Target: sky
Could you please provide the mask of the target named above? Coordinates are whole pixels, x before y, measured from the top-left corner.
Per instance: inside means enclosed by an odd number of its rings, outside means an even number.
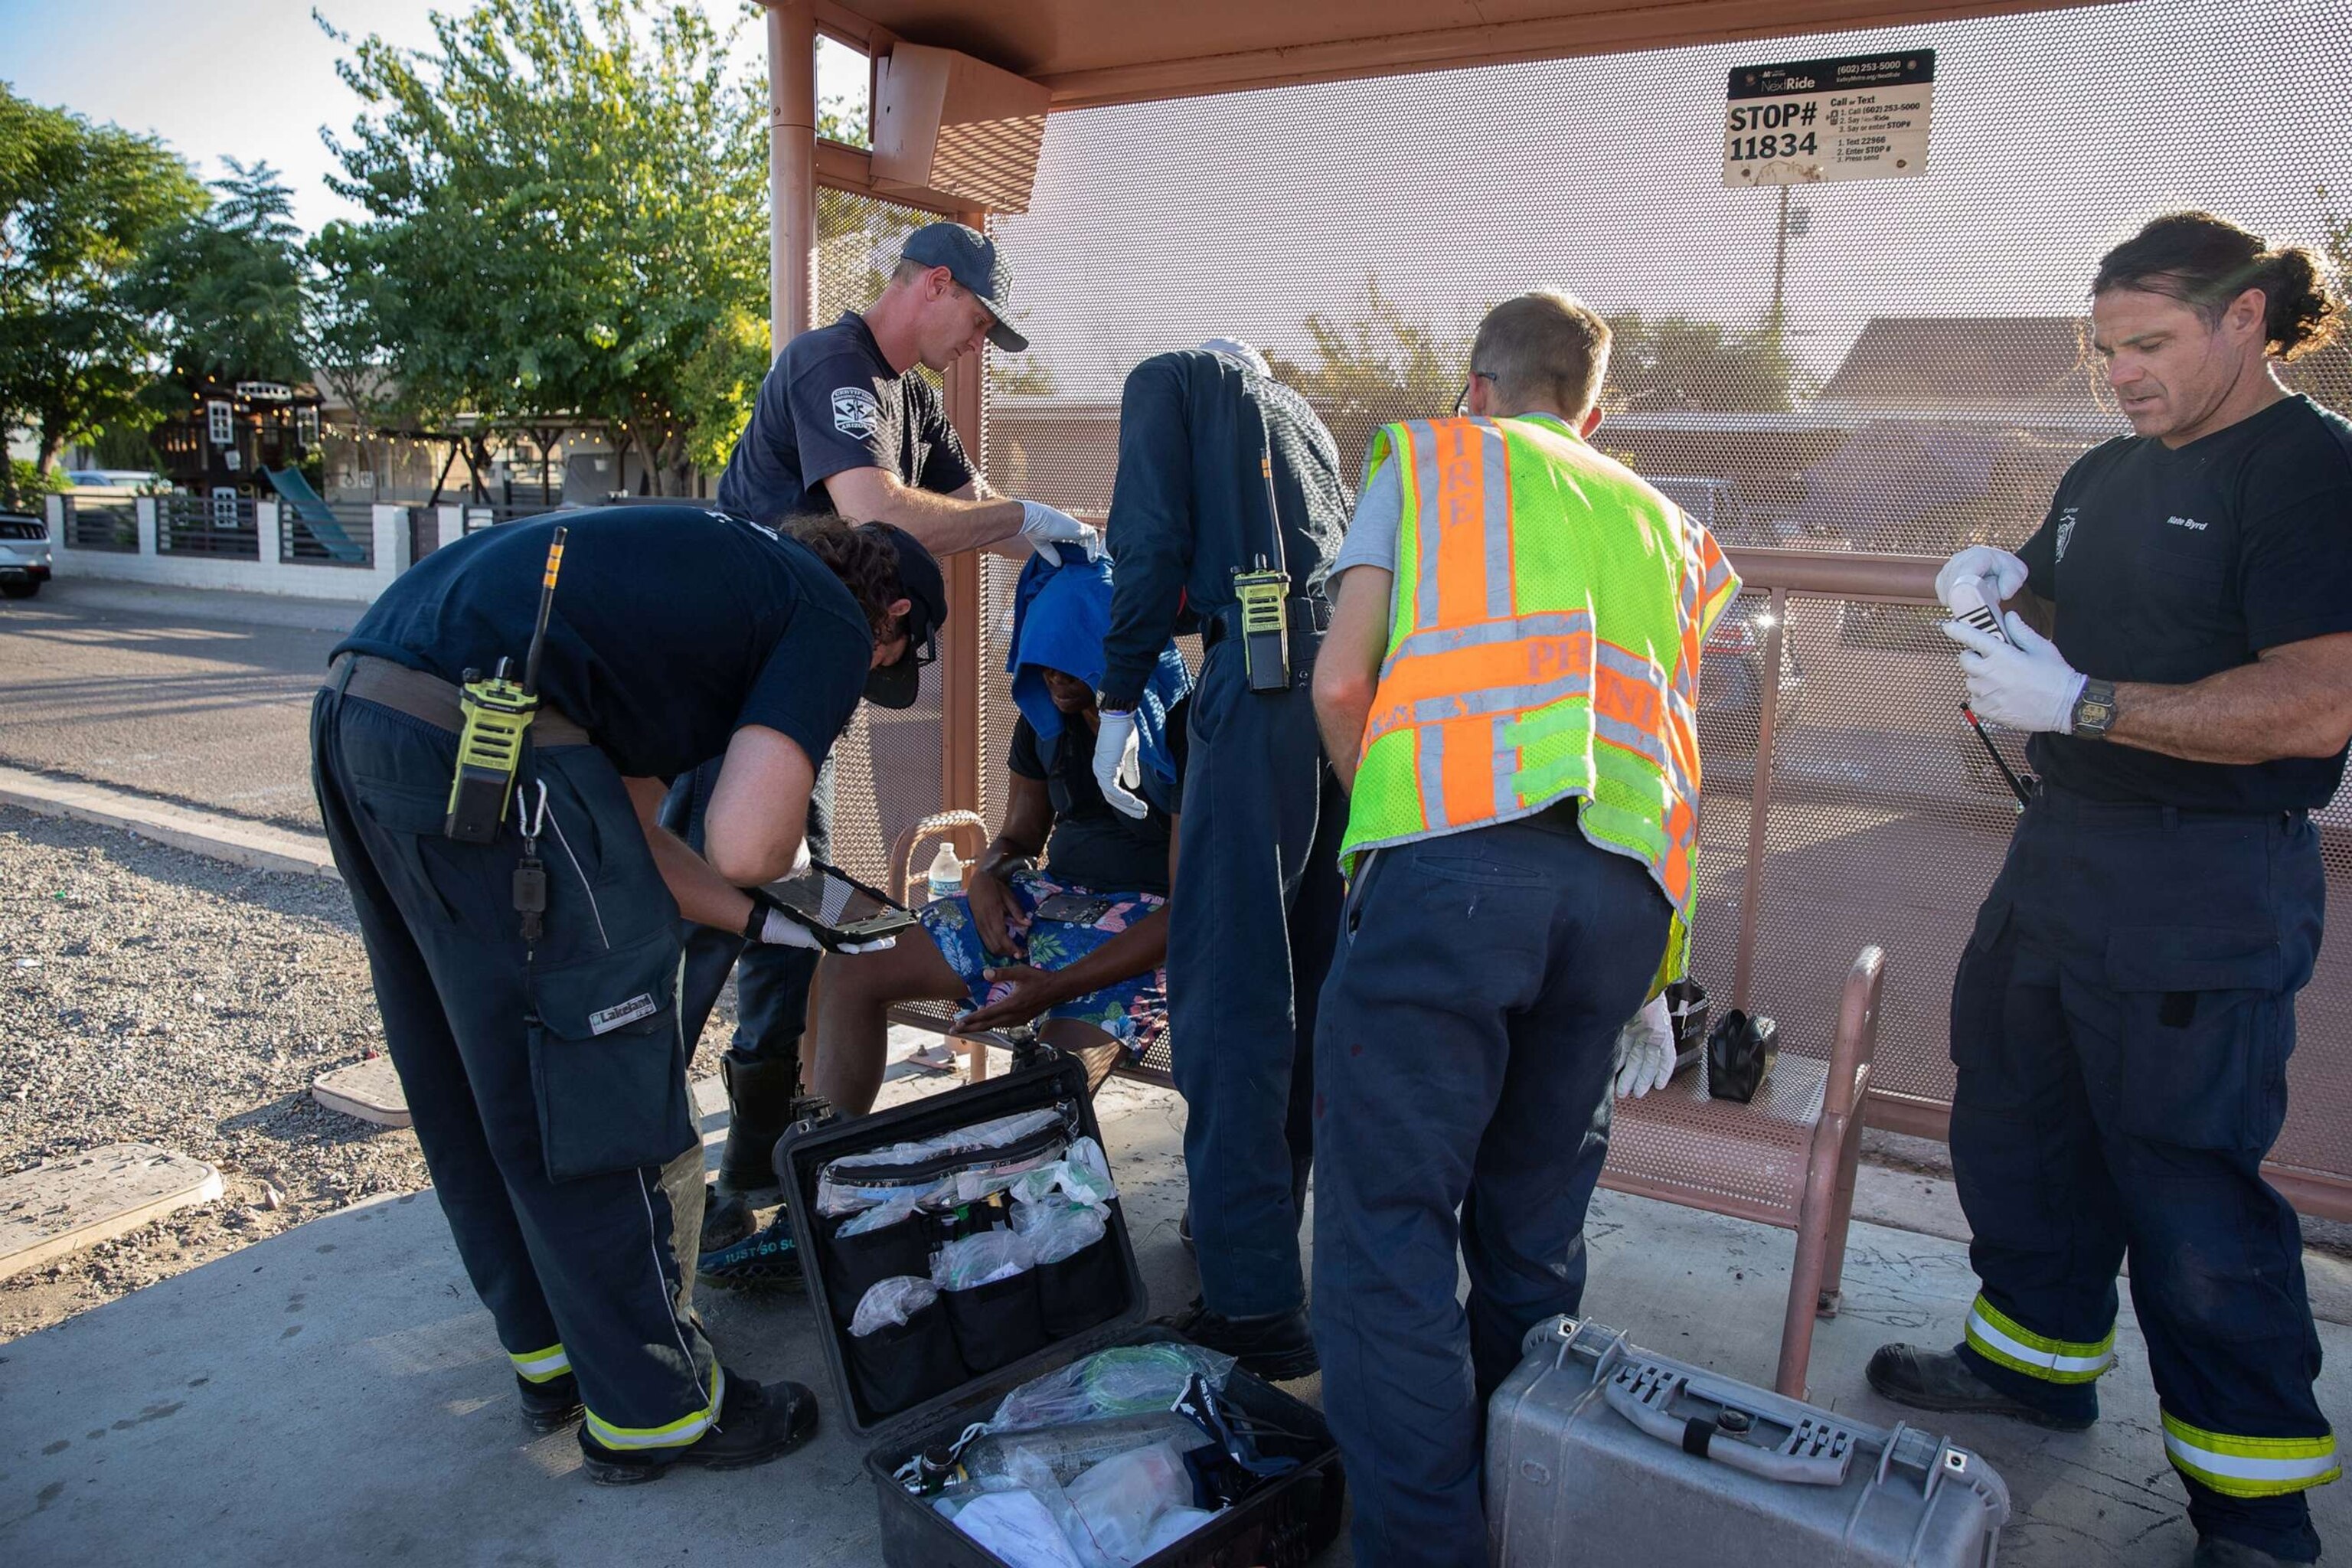
[[[312,10],[354,37],[372,32],[400,47],[430,45],[429,5],[422,0],[0,0],[0,77],[25,99],[161,136],[212,179],[225,173],[219,159],[266,160],[288,178],[298,222],[312,232],[332,218],[362,216],[324,184],[334,162],[320,136],[322,126],[346,132],[362,107],[333,70],[344,52],[312,19]],[[863,91],[863,60],[830,44],[821,53],[820,93]],[[750,11],[742,0],[696,0],[723,34]],[[765,39],[755,20],[738,35],[747,68],[762,67]],[[463,0],[444,0],[439,10],[465,9]]]

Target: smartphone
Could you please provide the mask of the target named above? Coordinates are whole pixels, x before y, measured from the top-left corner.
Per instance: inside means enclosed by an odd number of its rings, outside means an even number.
[[[903,930],[917,922],[914,915],[880,892],[821,862],[814,862],[801,873],[768,885],[766,890],[804,924],[808,925],[827,947],[874,940]]]
[[[1034,920],[1090,927],[1109,911],[1115,901],[1109,898],[1064,892],[1049,896],[1040,900],[1032,913]]]

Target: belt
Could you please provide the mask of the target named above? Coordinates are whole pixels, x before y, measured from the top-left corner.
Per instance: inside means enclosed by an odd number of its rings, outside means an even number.
[[[2274,825],[2294,827],[2307,820],[2307,810],[2286,808],[2240,810],[2173,806],[2152,802],[2104,802],[2044,782],[2038,784],[2031,808],[2050,819],[2084,826],[2123,828],[2172,828],[2184,824]]]
[[[1294,638],[1303,636],[1318,637],[1329,626],[1330,606],[1328,599],[1292,595],[1286,599],[1290,634]],[[1203,616],[1202,639],[1204,650],[1229,637],[1240,635],[1242,606],[1231,603]]]
[[[331,689],[404,713],[453,734],[463,731],[463,713],[459,688],[437,677],[378,657],[345,652],[331,664]],[[534,743],[551,747],[591,744],[587,731],[559,710],[542,701],[529,731]]]

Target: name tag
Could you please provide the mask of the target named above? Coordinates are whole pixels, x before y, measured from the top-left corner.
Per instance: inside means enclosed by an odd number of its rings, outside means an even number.
[[[658,1004],[650,993],[638,995],[616,1005],[590,1014],[588,1021],[592,1035],[599,1036],[653,1015],[658,1011]]]

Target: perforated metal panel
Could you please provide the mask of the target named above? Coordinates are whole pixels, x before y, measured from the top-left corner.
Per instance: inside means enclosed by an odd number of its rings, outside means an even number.
[[[1147,354],[1225,334],[1259,343],[1326,416],[1351,468],[1379,422],[1451,409],[1484,309],[1529,286],[1565,286],[1612,319],[1618,340],[1598,443],[1670,490],[1730,544],[1941,556],[1965,541],[2022,541],[2071,460],[2124,428],[2080,354],[2079,327],[2096,257],[2157,212],[2205,205],[2277,239],[2342,247],[2352,178],[2341,138],[2352,117],[2352,12],[2284,1],[2143,4],[1274,90],[1054,115],[1030,213],[996,221],[1034,352],[989,385],[989,478],[999,489],[1091,511],[1108,505],[1122,376]],[[1950,1091],[1945,1033],[1950,974],[2014,814],[1959,720],[1958,672],[1916,608],[1801,595],[1790,601],[1784,667],[1768,679],[1751,600],[1706,663],[1700,975],[1727,1000],[1742,914],[1759,694],[1775,678],[1788,704],[1770,774],[1752,1000],[1781,1019],[1785,1049],[1825,1055],[1843,972],[1865,941],[1889,950],[1878,1086],[1931,1108]],[[1932,144],[1924,177],[1769,191],[1722,187],[1724,84],[1736,66],[1925,47],[1938,51]],[[2352,945],[2337,936],[2304,999],[2283,1165],[2340,1174],[2352,1163]],[[2291,369],[2292,379],[2336,407],[2352,407],[2352,350],[2336,349]],[[2352,803],[2327,811],[2327,868],[2341,909],[2352,882]]]
[[[918,701],[908,710],[893,711],[863,705],[834,748],[835,783],[832,853],[844,870],[896,894],[900,869],[889,863],[892,846],[901,833],[940,807],[940,673],[936,667],[924,671]],[[931,218],[919,210],[840,192],[819,193],[818,278],[814,320],[819,326],[871,303],[888,277],[906,233]]]

